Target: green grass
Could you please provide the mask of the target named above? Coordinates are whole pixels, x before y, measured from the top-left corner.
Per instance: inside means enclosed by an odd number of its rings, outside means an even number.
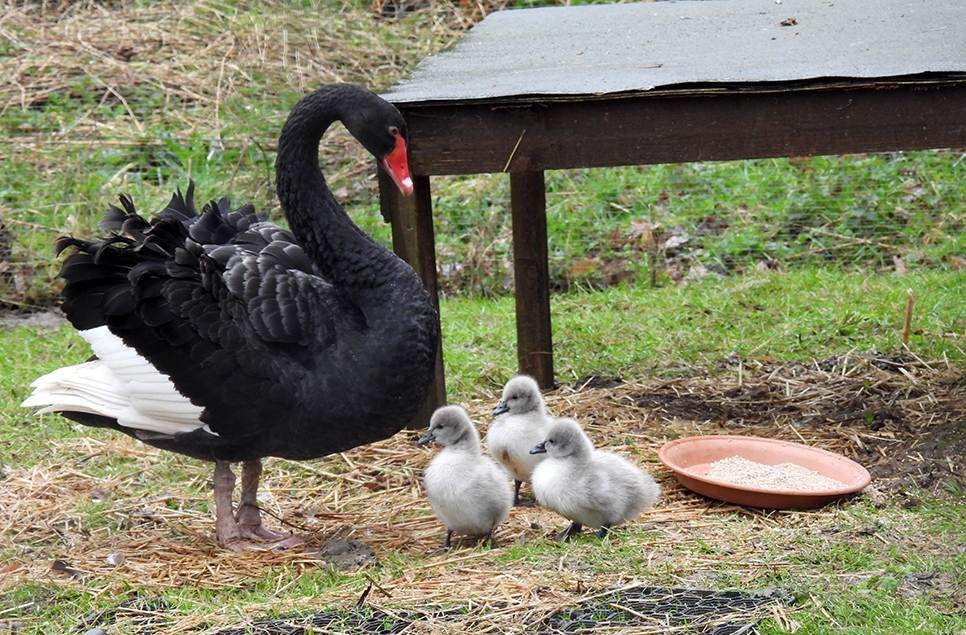
[[[131,193],[145,214],[164,205],[173,189],[195,179],[201,201],[226,194],[279,217],[273,186],[274,141],[287,112],[298,97],[321,80],[345,79],[383,90],[426,54],[451,42],[460,32],[446,26],[449,14],[417,13],[398,21],[373,19],[359,5],[328,2],[248,4],[200,0],[166,8],[164,3],[121,3],[115,13],[90,14],[78,28],[104,39],[103,50],[134,48],[135,54],[123,65],[72,42],[44,58],[44,39],[57,29],[56,15],[10,20],[6,70],[11,79],[0,92],[0,127],[11,133],[0,140],[2,153],[19,158],[5,167],[0,197],[5,226],[0,243],[10,242],[7,273],[0,277],[0,303],[24,308],[50,302],[56,271],[49,256],[53,237],[63,233],[88,234],[119,192]],[[864,269],[959,269],[966,257],[962,219],[966,202],[966,164],[962,151],[919,152],[560,171],[548,174],[548,226],[552,283],[557,289],[600,288],[622,281],[669,283],[705,270],[730,275],[765,265],[808,266],[828,263]],[[508,178],[500,175],[434,179],[440,279],[446,294],[502,296],[511,290]],[[387,243],[390,235],[379,214],[371,166],[343,133],[324,144],[323,168],[363,227]],[[121,21],[139,36],[127,41],[112,20]]]
[[[552,285],[559,289],[606,287],[620,281],[668,283],[694,271],[708,270],[728,276],[764,265],[810,266],[831,264],[873,270],[902,268],[960,269],[964,253],[963,220],[966,209],[966,164],[962,151],[929,151],[923,152],[629,167],[603,170],[568,170],[549,173],[547,217]],[[500,176],[449,179],[435,202],[444,287],[448,292],[499,295],[511,289],[506,269],[511,256],[508,179]]]
[[[195,179],[200,203],[229,194],[238,203],[250,202],[279,218],[274,197],[274,144],[289,109],[300,96],[323,81],[350,81],[383,91],[419,59],[460,34],[444,24],[445,14],[415,14],[400,20],[374,20],[367,5],[329,1],[249,3],[199,0],[187,3],[121,2],[106,11],[92,10],[82,3],[66,15],[13,5],[4,26],[0,92],[0,153],[18,158],[5,163],[0,189],[0,258],[8,264],[0,278],[0,305],[29,308],[51,302],[56,271],[50,259],[53,238],[65,232],[83,235],[96,231],[96,222],[120,192],[130,193],[144,214],[162,208],[175,188]],[[327,141],[322,164],[337,190],[343,187],[350,207],[365,206],[364,216],[376,218],[377,196],[373,174],[361,151],[341,134]],[[133,51],[133,56],[119,64],[116,51]],[[60,38],[66,27],[78,36]],[[99,46],[83,45],[89,39]]]
[[[713,367],[732,354],[743,358],[768,357],[792,361],[816,361],[850,352],[899,351],[908,291],[913,290],[916,301],[909,348],[925,359],[961,362],[965,357],[966,295],[963,272],[926,270],[904,276],[843,270],[839,267],[809,268],[756,272],[739,277],[708,278],[696,283],[653,289],[643,285],[623,285],[599,291],[583,291],[551,296],[555,370],[558,381],[571,383],[590,375],[615,376],[672,372],[674,368]],[[445,300],[441,307],[448,392],[452,398],[459,399],[498,389],[517,369],[515,338],[513,298],[452,297]]]

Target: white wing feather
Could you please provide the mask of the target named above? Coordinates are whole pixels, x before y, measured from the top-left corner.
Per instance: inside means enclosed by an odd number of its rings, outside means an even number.
[[[172,435],[191,432],[199,428],[207,428],[199,419],[204,409],[195,405],[179,393],[169,378],[161,373],[133,349],[127,346],[105,326],[78,332],[90,345],[98,359],[77,365],[61,368],[39,378],[32,383],[33,393],[21,405],[25,407],[41,407],[36,414],[67,411],[89,413],[116,419],[120,425],[130,428]]]

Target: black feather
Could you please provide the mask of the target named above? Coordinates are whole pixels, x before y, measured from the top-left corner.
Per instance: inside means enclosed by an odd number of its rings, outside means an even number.
[[[405,131],[405,123],[394,108],[364,89],[335,84],[311,93],[294,108],[279,140],[276,188],[291,231],[269,223],[248,204],[233,210],[228,199],[211,200],[199,215],[194,206],[194,182],[174,193],[168,205],[149,221],[139,215],[131,198],[124,194],[105,214],[99,226],[110,234],[101,240],[59,239],[56,252],[71,250],[60,272],[65,281],[63,311],[78,330],[104,325],[174,382],[178,391],[204,410],[201,418],[218,436],[200,430],[183,435],[143,434],[96,415],[64,413],[82,424],[115,428],[158,447],[207,460],[246,460],[270,456],[307,460],[393,435],[412,419],[426,397],[432,378],[440,325],[431,298],[411,268],[356,228],[331,194],[318,170],[318,143],[326,128],[338,118],[380,159],[396,146],[390,130]]]

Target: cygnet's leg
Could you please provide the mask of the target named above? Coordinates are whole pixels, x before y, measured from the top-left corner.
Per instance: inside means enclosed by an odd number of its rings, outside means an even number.
[[[445,537],[443,545],[443,549],[451,549],[451,539],[453,534],[453,530],[448,530]]]
[[[598,537],[602,538],[606,537],[609,531],[610,527],[610,525],[605,525],[601,527],[597,533]]]
[[[580,523],[572,522],[567,528],[556,534],[553,540],[556,542],[563,542],[567,540],[572,536],[580,533],[582,526]]]
[[[519,494],[522,483],[522,481],[514,479],[515,486],[514,489],[514,506],[523,507],[533,507],[535,506],[534,502],[528,501],[521,501]]]
[[[499,546],[494,536],[494,530],[491,529],[484,537],[483,542],[488,545],[490,549],[498,548]]]
[[[242,462],[242,472],[240,500],[235,516],[241,536],[267,542],[277,542],[271,548],[282,549],[301,544],[302,540],[296,536],[281,534],[265,528],[261,525],[260,510],[257,503],[257,492],[262,470],[262,463],[260,458]]]

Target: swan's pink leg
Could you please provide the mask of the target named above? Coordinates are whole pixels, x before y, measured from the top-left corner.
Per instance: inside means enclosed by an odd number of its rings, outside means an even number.
[[[260,460],[243,462],[241,497],[237,512],[233,510],[232,498],[236,478],[227,461],[216,461],[214,476],[214,489],[216,513],[216,538],[219,546],[237,553],[247,549],[282,549],[303,543],[300,538],[276,533],[262,527],[256,499],[258,484],[262,468]]]
[[[278,542],[272,548],[282,549],[302,543],[301,539],[294,536],[282,534],[266,529],[261,525],[260,512],[257,501],[257,491],[262,470],[262,463],[260,458],[242,462],[242,471],[240,500],[235,517],[242,536],[257,540],[269,542]]]
[[[232,498],[235,482],[235,476],[231,470],[229,463],[224,461],[216,461],[213,479],[216,517],[216,539],[219,546],[239,553],[245,545],[241,538],[241,532],[233,512]]]

